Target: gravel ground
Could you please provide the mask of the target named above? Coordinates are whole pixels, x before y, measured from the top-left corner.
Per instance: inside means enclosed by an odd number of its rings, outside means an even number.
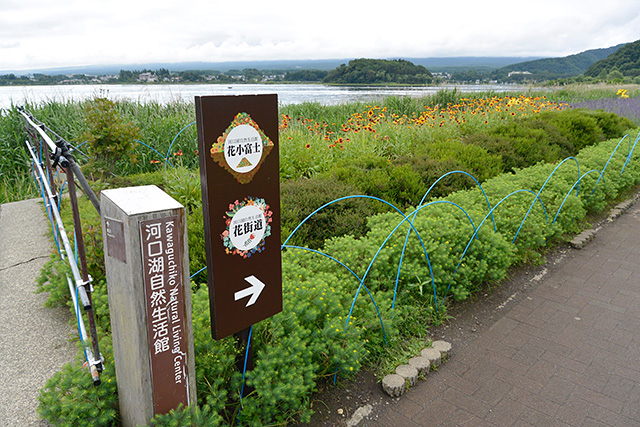
[[[77,350],[70,339],[76,334],[70,323],[71,314],[66,308],[52,309],[43,307],[47,294],[36,294],[36,280],[42,267],[49,258],[53,245],[48,236],[49,223],[43,211],[41,200],[34,199],[0,205],[0,424],[7,427],[48,426],[47,422],[40,420],[36,410],[38,403],[37,397],[46,380],[65,363],[73,360]]]

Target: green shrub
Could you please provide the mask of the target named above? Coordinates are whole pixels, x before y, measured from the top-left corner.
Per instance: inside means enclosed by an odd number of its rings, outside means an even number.
[[[140,138],[140,129],[131,122],[126,120],[117,110],[115,102],[104,97],[97,97],[86,103],[85,118],[86,130],[80,137],[88,142],[91,159],[89,173],[94,172],[98,177],[109,176],[115,172],[116,163],[125,157],[131,162],[135,162],[136,157],[133,152],[134,140]]]
[[[177,408],[172,410],[166,414],[158,414],[151,420],[149,425],[152,427],[182,427],[187,426],[210,427],[216,427],[222,425],[224,421],[220,414],[215,411],[208,402],[202,406],[194,405],[184,409],[181,405]],[[210,396],[207,396],[207,401],[210,402]],[[212,402],[215,408],[217,402]]]
[[[465,140],[466,143],[472,145],[476,145],[486,150],[490,154],[498,156],[500,160],[497,163],[503,172],[513,171],[523,166],[524,162],[517,153],[515,146],[508,137],[495,135],[486,133],[476,133],[468,136]]]
[[[364,194],[385,200],[401,208],[417,203],[420,199],[424,187],[419,174],[408,165],[394,165],[387,159],[371,155],[355,159],[351,159],[339,162],[329,172],[334,178],[359,189],[360,194]]]
[[[282,236],[283,242],[307,216],[325,204],[342,197],[363,194],[362,190],[352,185],[328,176],[323,177],[305,178],[281,182],[281,220]],[[351,198],[333,204],[318,212],[305,223],[287,244],[316,248],[322,247],[325,240],[331,237],[347,234],[362,236],[368,229],[365,222],[367,218],[381,208],[379,203],[370,200],[358,198]]]
[[[604,132],[598,125],[598,120],[582,110],[574,109],[569,109],[558,113],[549,115],[548,119],[555,124],[573,145],[577,151],[585,147],[592,145],[604,139]],[[541,117],[546,118],[549,113],[541,113]]]
[[[507,163],[503,157],[503,161],[508,171],[533,165],[541,161],[552,162],[561,158],[561,150],[557,146],[549,144],[547,133],[542,129],[531,128],[518,121],[516,121],[496,127],[490,131],[490,135],[496,136],[504,143],[499,146],[510,145],[513,149],[514,157],[513,164]]]
[[[417,204],[421,199],[429,188],[433,184],[441,177],[449,172],[459,170],[465,169],[455,158],[441,159],[434,159],[424,155],[416,155],[414,156],[401,156],[396,160],[396,164],[401,165],[407,165],[413,170],[418,173],[423,184],[419,194],[417,195],[412,204]],[[461,174],[452,174],[438,183],[429,194],[432,197],[443,197],[455,191],[470,188],[475,184],[472,179]],[[495,166],[499,168],[500,164],[496,162]]]
[[[75,362],[66,364],[47,381],[38,398],[40,404],[37,409],[40,416],[56,426],[65,427],[79,427],[83,426],[92,427],[110,427],[118,424],[119,416],[115,372],[109,335],[104,335],[100,342],[102,354],[105,358],[104,370],[101,375],[102,382],[101,386],[94,386],[91,376],[86,368],[82,367],[83,360],[79,356]]]
[[[490,154],[483,148],[476,145],[466,144],[461,141],[446,140],[448,141],[436,141],[432,143],[427,143],[421,152],[427,158],[438,160],[442,162],[451,161],[455,161],[457,168],[448,170],[462,170],[472,175],[481,182],[492,177],[497,175],[502,172],[500,155]],[[431,184],[428,180],[424,184]]]
[[[542,130],[546,135],[546,144],[549,145],[558,147],[558,157],[553,161],[557,161],[576,154],[578,153],[575,146],[563,132],[552,122],[541,116],[536,115],[528,118],[519,120],[523,125],[529,128]]]
[[[500,158],[503,171],[511,171],[533,165],[541,161],[549,163],[559,161],[567,157],[576,155],[580,149],[594,144],[606,138],[617,138],[633,125],[628,119],[622,118],[610,113],[587,110],[575,110],[571,109],[561,111],[546,111],[532,116],[520,118],[497,126],[489,130],[468,135],[465,139],[466,143],[484,148],[487,152]]]
[[[596,110],[580,109],[581,112],[595,118],[598,126],[602,130],[604,139],[608,139],[620,137],[622,135],[629,129],[633,129],[635,126],[632,120],[626,117],[617,115],[617,114],[600,110]]]

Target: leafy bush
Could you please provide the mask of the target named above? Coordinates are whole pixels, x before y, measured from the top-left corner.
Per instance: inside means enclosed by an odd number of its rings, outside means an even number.
[[[418,151],[421,157],[432,159],[442,162],[455,161],[457,169],[450,169],[447,171],[461,170],[473,175],[476,179],[482,182],[501,173],[500,156],[488,153],[487,150],[475,145],[466,144],[462,141],[437,141],[432,143],[426,144],[423,150]],[[424,185],[434,182],[437,179],[428,180],[424,180]],[[461,187],[457,189],[462,189],[465,187]]]
[[[634,123],[630,118],[610,112],[608,112],[601,110],[596,110],[582,109],[581,112],[585,113],[594,118],[595,118],[598,126],[602,131],[605,139],[609,139],[618,137],[623,134],[629,129],[636,127]]]
[[[395,165],[385,158],[374,156],[368,156],[357,159],[351,159],[339,162],[331,169],[330,174],[337,180],[348,184],[358,189],[359,193],[383,199],[397,206],[402,207],[417,203],[423,188],[423,184],[418,173],[407,165]]]
[[[598,125],[598,121],[593,117],[580,110],[570,109],[549,118],[562,132],[578,151],[585,147],[592,145],[604,139],[604,132]]]
[[[140,129],[131,122],[126,120],[117,110],[115,102],[103,97],[97,97],[87,102],[85,113],[85,123],[88,129],[80,136],[87,141],[90,149],[90,153],[93,157],[90,163],[90,170],[101,176],[108,174],[113,174],[117,162],[126,156],[130,162],[134,162],[137,156],[132,152],[135,139],[140,139]]]
[[[306,217],[325,204],[347,195],[353,195],[362,194],[362,190],[352,185],[327,176],[284,181],[281,185],[281,224],[283,240],[287,238]],[[317,213],[306,222],[287,243],[293,245],[300,245],[312,248],[321,248],[325,239],[346,234],[360,236],[367,232],[366,219],[376,211],[377,204],[365,199],[351,198],[331,205]]]
[[[546,133],[543,129],[536,129],[526,126],[522,121],[513,122],[499,126],[491,131],[490,135],[495,135],[502,144],[496,146],[500,149],[512,154],[512,162],[507,163],[503,157],[503,161],[508,170],[513,170],[536,164],[541,161],[551,162],[560,158],[560,149],[556,146],[548,143],[548,137]],[[496,154],[500,155],[499,150]]]
[[[103,381],[101,385],[96,387],[86,369],[82,365],[83,360],[79,358],[74,362],[66,364],[48,380],[39,395],[38,414],[54,425],[64,427],[78,427],[82,426],[101,427],[110,427],[118,423],[119,415],[115,372],[109,335],[104,335],[104,338],[100,341],[101,351],[105,359],[104,370],[101,375]]]
[[[570,110],[542,112],[533,116],[520,118],[500,125],[487,131],[472,134],[466,137],[465,143],[481,146],[489,153],[500,157],[503,167],[503,171],[511,171],[533,165],[541,161],[549,163],[559,161],[567,157],[575,155],[580,149],[597,143],[606,138],[613,138],[620,135],[627,129],[631,128],[632,124],[628,119],[619,117],[608,113],[568,109]]]

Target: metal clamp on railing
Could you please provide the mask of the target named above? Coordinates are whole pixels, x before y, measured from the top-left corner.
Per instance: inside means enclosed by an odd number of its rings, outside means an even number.
[[[89,185],[80,168],[75,161],[72,153],[74,148],[68,142],[61,138],[54,142],[45,131],[46,126],[42,123],[36,123],[36,119],[32,115],[27,113],[21,106],[18,110],[25,120],[27,124],[37,131],[45,142],[54,161],[54,169],[58,164],[64,168],[72,171],[78,179],[78,181],[84,192],[96,209],[100,214],[100,204],[96,195]]]
[[[75,290],[79,290],[80,288],[75,288],[70,278],[67,277],[68,286],[72,297],[73,305],[78,321],[78,330],[86,361],[83,367],[88,367],[94,384],[96,386],[101,384],[99,374],[103,369],[104,358],[100,355],[99,359],[96,361],[90,346],[86,344],[87,338],[86,330],[83,322],[82,322]]]
[[[78,290],[78,294],[83,307],[85,311],[92,310],[92,304],[89,298],[88,293],[94,291],[91,289],[87,290],[86,285],[91,283],[91,278],[88,282],[81,279],[76,279],[76,287]]]

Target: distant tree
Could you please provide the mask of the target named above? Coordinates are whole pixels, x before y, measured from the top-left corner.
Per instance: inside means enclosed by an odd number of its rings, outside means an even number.
[[[328,72],[321,70],[298,70],[294,71],[289,71],[285,73],[284,80],[287,81],[310,82],[321,81],[327,76]]]
[[[607,80],[612,81],[622,81],[625,77],[622,72],[616,69],[611,70],[607,75]]]
[[[334,70],[331,70],[323,80],[326,83],[351,84],[374,84],[389,83],[412,84],[426,84],[433,81],[433,76],[425,67],[416,65],[408,61],[399,59],[395,60],[357,59],[349,62],[349,65],[342,64]]]
[[[134,71],[124,70],[120,70],[119,77],[119,81],[124,83],[129,82],[133,82],[137,81],[138,76],[140,72]]]
[[[140,129],[122,115],[118,110],[116,102],[103,97],[96,97],[85,103],[84,117],[85,125],[85,130],[80,137],[87,141],[92,158],[88,166],[88,171],[95,177],[105,177],[113,173],[116,162],[126,157],[134,163],[137,159],[133,152],[134,140],[140,139]]]
[[[451,80],[455,82],[468,83],[473,83],[477,81],[481,81],[486,77],[480,74],[477,70],[469,70],[467,71],[462,71],[454,72],[451,76]]]
[[[250,68],[248,69],[244,69],[243,68],[242,73],[244,76],[246,81],[259,81],[262,79],[263,73],[260,71],[254,68]]]
[[[184,71],[180,73],[180,77],[181,77],[183,81],[190,82],[197,82],[201,80],[201,74],[195,71]]]
[[[625,45],[607,57],[591,65],[585,72],[585,76],[607,78],[612,71],[617,70],[625,77],[631,77],[640,76],[640,40]]]
[[[159,78],[170,77],[171,74],[169,70],[165,68],[161,68],[156,71],[156,74]]]

